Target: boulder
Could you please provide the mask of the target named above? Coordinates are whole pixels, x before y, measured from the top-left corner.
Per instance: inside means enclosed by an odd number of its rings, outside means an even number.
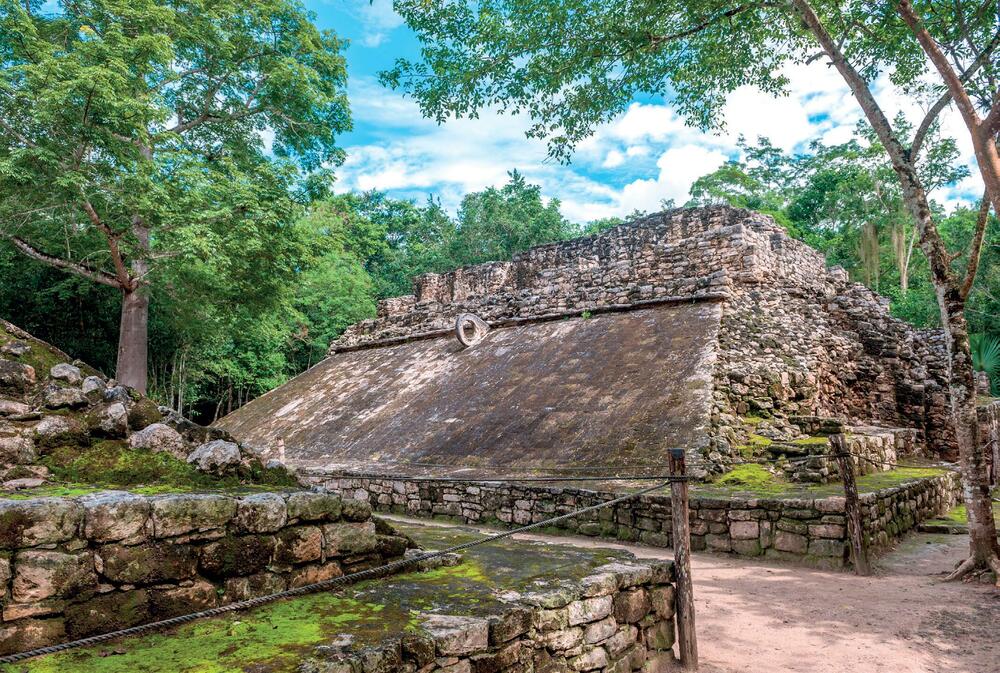
[[[0,354],[9,355],[16,357],[23,356],[31,351],[31,346],[26,342],[18,340],[14,340],[0,347]]]
[[[65,445],[86,445],[89,441],[89,436],[86,428],[78,419],[56,415],[46,415],[34,427],[35,442],[38,447],[44,448]]]
[[[237,469],[241,462],[241,453],[238,444],[222,440],[215,440],[200,445],[187,456],[187,462],[195,465],[198,470],[217,476],[222,476]]]
[[[127,405],[128,411],[128,425],[131,430],[141,430],[148,427],[153,424],[161,423],[163,416],[156,404],[151,400],[141,396],[139,399],[130,401]]]
[[[36,382],[36,376],[34,368],[28,365],[23,364],[4,359],[0,359],[0,391],[19,393],[26,393]]]
[[[105,382],[99,376],[89,376],[83,381],[81,389],[83,393],[91,403],[95,403],[104,399],[106,388]]]
[[[37,457],[32,439],[28,437],[16,436],[10,437],[0,437],[0,464],[9,465],[20,465],[32,463],[37,459]]]
[[[32,409],[26,404],[12,400],[0,399],[0,416],[17,416],[29,413]]]
[[[77,408],[88,405],[88,400],[80,388],[64,387],[53,384],[49,384],[44,391],[44,405],[50,409]]]
[[[97,415],[97,428],[103,436],[114,438],[122,438],[127,435],[128,427],[128,412],[124,404],[119,402],[115,402],[100,410]]]
[[[132,434],[128,440],[131,448],[138,449],[146,449],[155,453],[165,452],[184,461],[188,454],[187,445],[182,436],[174,429],[160,423],[154,423]]]
[[[79,385],[83,379],[80,368],[68,363],[61,363],[51,367],[49,374],[51,379],[63,381],[73,386]]]

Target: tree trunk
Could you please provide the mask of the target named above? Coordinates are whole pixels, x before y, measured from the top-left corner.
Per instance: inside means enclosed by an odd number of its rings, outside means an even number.
[[[143,289],[123,291],[116,375],[117,382],[131,387],[145,394],[147,389],[147,354],[149,300]]]

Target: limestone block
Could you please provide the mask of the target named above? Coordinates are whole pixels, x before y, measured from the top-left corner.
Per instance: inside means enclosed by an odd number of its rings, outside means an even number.
[[[262,571],[270,564],[276,544],[273,536],[249,535],[245,536],[229,536],[202,547],[199,565],[200,570],[206,577],[221,579],[236,576],[252,575]]]
[[[163,542],[129,546],[115,544],[104,546],[97,551],[97,570],[102,576],[115,583],[141,585],[183,580],[195,575],[198,559],[198,552],[193,546]]]
[[[0,654],[9,654],[33,649],[66,639],[66,625],[64,620],[60,618],[54,619],[26,619],[0,626]]]
[[[237,503],[235,499],[227,496],[208,494],[183,494],[157,498],[152,501],[152,514],[154,533],[157,538],[173,537],[199,531],[224,528],[236,513]]]
[[[68,606],[65,613],[67,631],[72,638],[82,638],[136,625],[150,621],[149,594],[145,589],[126,591],[116,591],[98,596],[88,601]]]
[[[570,669],[574,671],[587,671],[605,668],[608,664],[607,652],[601,647],[595,647],[579,655],[568,660],[568,664]]]
[[[13,601],[25,603],[37,601],[53,597],[72,597],[97,588],[97,576],[94,570],[94,558],[90,553],[70,554],[55,551],[37,550],[17,552],[14,559],[14,574],[12,588]]]
[[[203,580],[197,580],[189,586],[166,589],[155,589],[149,591],[150,616],[155,619],[165,619],[207,609],[215,606],[218,602],[218,596],[215,585]]]
[[[793,533],[783,530],[779,530],[775,533],[773,547],[780,551],[789,552],[799,554],[806,554],[808,546],[808,538],[803,535]]]
[[[376,527],[373,520],[359,523],[337,523],[324,525],[322,530],[325,543],[325,551],[328,556],[346,556],[371,552],[376,549],[378,542],[376,534]]]
[[[31,464],[37,460],[37,455],[35,449],[34,442],[30,437],[20,436],[16,436],[0,437],[0,465],[7,465],[5,466]]]
[[[51,384],[45,388],[43,395],[44,405],[50,409],[78,408],[88,405],[88,400],[80,389],[63,387],[53,384]]]
[[[6,392],[18,394],[28,392],[32,386],[36,383],[36,376],[34,368],[28,365],[4,359],[0,359],[0,392]]]
[[[262,493],[243,497],[238,500],[236,513],[233,523],[237,531],[252,533],[271,533],[276,532],[286,525],[288,517],[285,499],[281,495],[270,493]]]
[[[437,653],[441,656],[460,656],[474,653],[488,648],[488,620],[472,617],[441,615],[429,615],[423,622],[422,627],[434,640]]]
[[[608,617],[604,619],[586,626],[584,630],[584,641],[588,644],[596,644],[609,638],[617,632],[618,628],[618,624],[614,617]]]
[[[140,539],[144,536],[145,528],[151,512],[151,506],[148,498],[120,491],[108,491],[85,496],[79,500],[84,512],[83,532],[86,538],[95,542],[101,543]]]
[[[761,530],[757,521],[733,521],[730,525],[730,535],[735,540],[742,540],[757,539]]]
[[[567,607],[568,620],[571,626],[597,621],[606,617],[612,613],[613,603],[611,596],[600,596],[571,602]]]
[[[16,501],[6,500],[0,501],[0,548],[9,549],[64,542],[76,537],[83,515],[82,507],[78,503],[58,498],[40,498],[24,501]]]
[[[285,529],[276,534],[277,542],[274,555],[274,562],[284,564],[294,564],[320,560],[323,552],[323,534],[320,528],[316,526],[300,526]]]
[[[297,569],[290,573],[288,577],[289,584],[289,588],[294,588],[324,581],[342,576],[344,573],[340,565],[337,562],[331,561],[323,564],[308,565]]]
[[[615,595],[613,601],[613,614],[616,620],[621,623],[636,623],[648,614],[651,608],[651,602],[648,592],[642,588],[635,588]]]
[[[336,521],[341,515],[342,505],[339,497],[329,493],[313,492],[296,492],[287,496],[288,519],[297,519],[301,521]]]
[[[489,643],[493,646],[505,643],[528,632],[532,625],[532,612],[526,608],[516,607],[507,610],[501,615],[488,618],[489,626]]]

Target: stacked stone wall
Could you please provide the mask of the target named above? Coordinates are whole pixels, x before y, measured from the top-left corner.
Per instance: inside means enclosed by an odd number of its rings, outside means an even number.
[[[848,561],[848,541],[843,497],[797,498],[710,497],[694,494],[689,498],[692,549],[731,553],[742,556],[775,558],[820,567],[842,568]],[[346,499],[354,498],[370,503],[376,510],[421,517],[444,517],[466,523],[487,523],[514,526],[537,522],[617,498],[620,493],[482,482],[439,482],[371,476],[333,475],[317,471],[306,477],[313,483]],[[909,481],[897,486],[861,495],[866,531],[876,549],[887,547],[923,520],[942,514],[959,502],[960,485],[958,473],[946,472],[939,476]],[[671,498],[663,495],[646,495],[560,523],[558,527],[583,535],[636,541],[665,548],[672,545]]]
[[[412,632],[360,653],[328,654],[306,662],[298,669],[304,673],[367,673],[433,671],[445,673],[511,673],[523,671],[591,671],[601,673],[656,672],[674,670],[675,660],[672,649],[675,641],[675,593],[672,563],[608,563],[580,581],[554,590],[503,597],[506,605],[490,616],[476,617],[461,615],[423,614],[416,617]]]
[[[19,501],[0,501],[0,589],[2,597],[2,619],[0,623],[0,653],[7,654],[154,621],[315,582],[376,565],[403,555],[410,541],[392,533],[392,529],[372,519],[369,503],[352,499],[344,502],[328,493],[298,492],[285,495],[266,493],[237,497],[222,495],[177,495],[150,497],[119,492],[104,492],[74,499],[42,498]]]

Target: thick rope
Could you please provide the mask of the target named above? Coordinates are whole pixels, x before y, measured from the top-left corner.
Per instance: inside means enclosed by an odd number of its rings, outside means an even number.
[[[203,618],[212,617],[262,606],[284,598],[299,596],[332,589],[360,581],[384,577],[429,560],[508,538],[514,535],[554,524],[627,501],[663,488],[673,481],[686,481],[687,477],[673,476],[654,486],[604,502],[548,519],[443,549],[392,562],[384,565],[265,596],[242,601],[197,612],[72,641],[0,657],[0,665],[12,664],[31,658],[89,646],[120,638],[138,635],[181,625]]]

